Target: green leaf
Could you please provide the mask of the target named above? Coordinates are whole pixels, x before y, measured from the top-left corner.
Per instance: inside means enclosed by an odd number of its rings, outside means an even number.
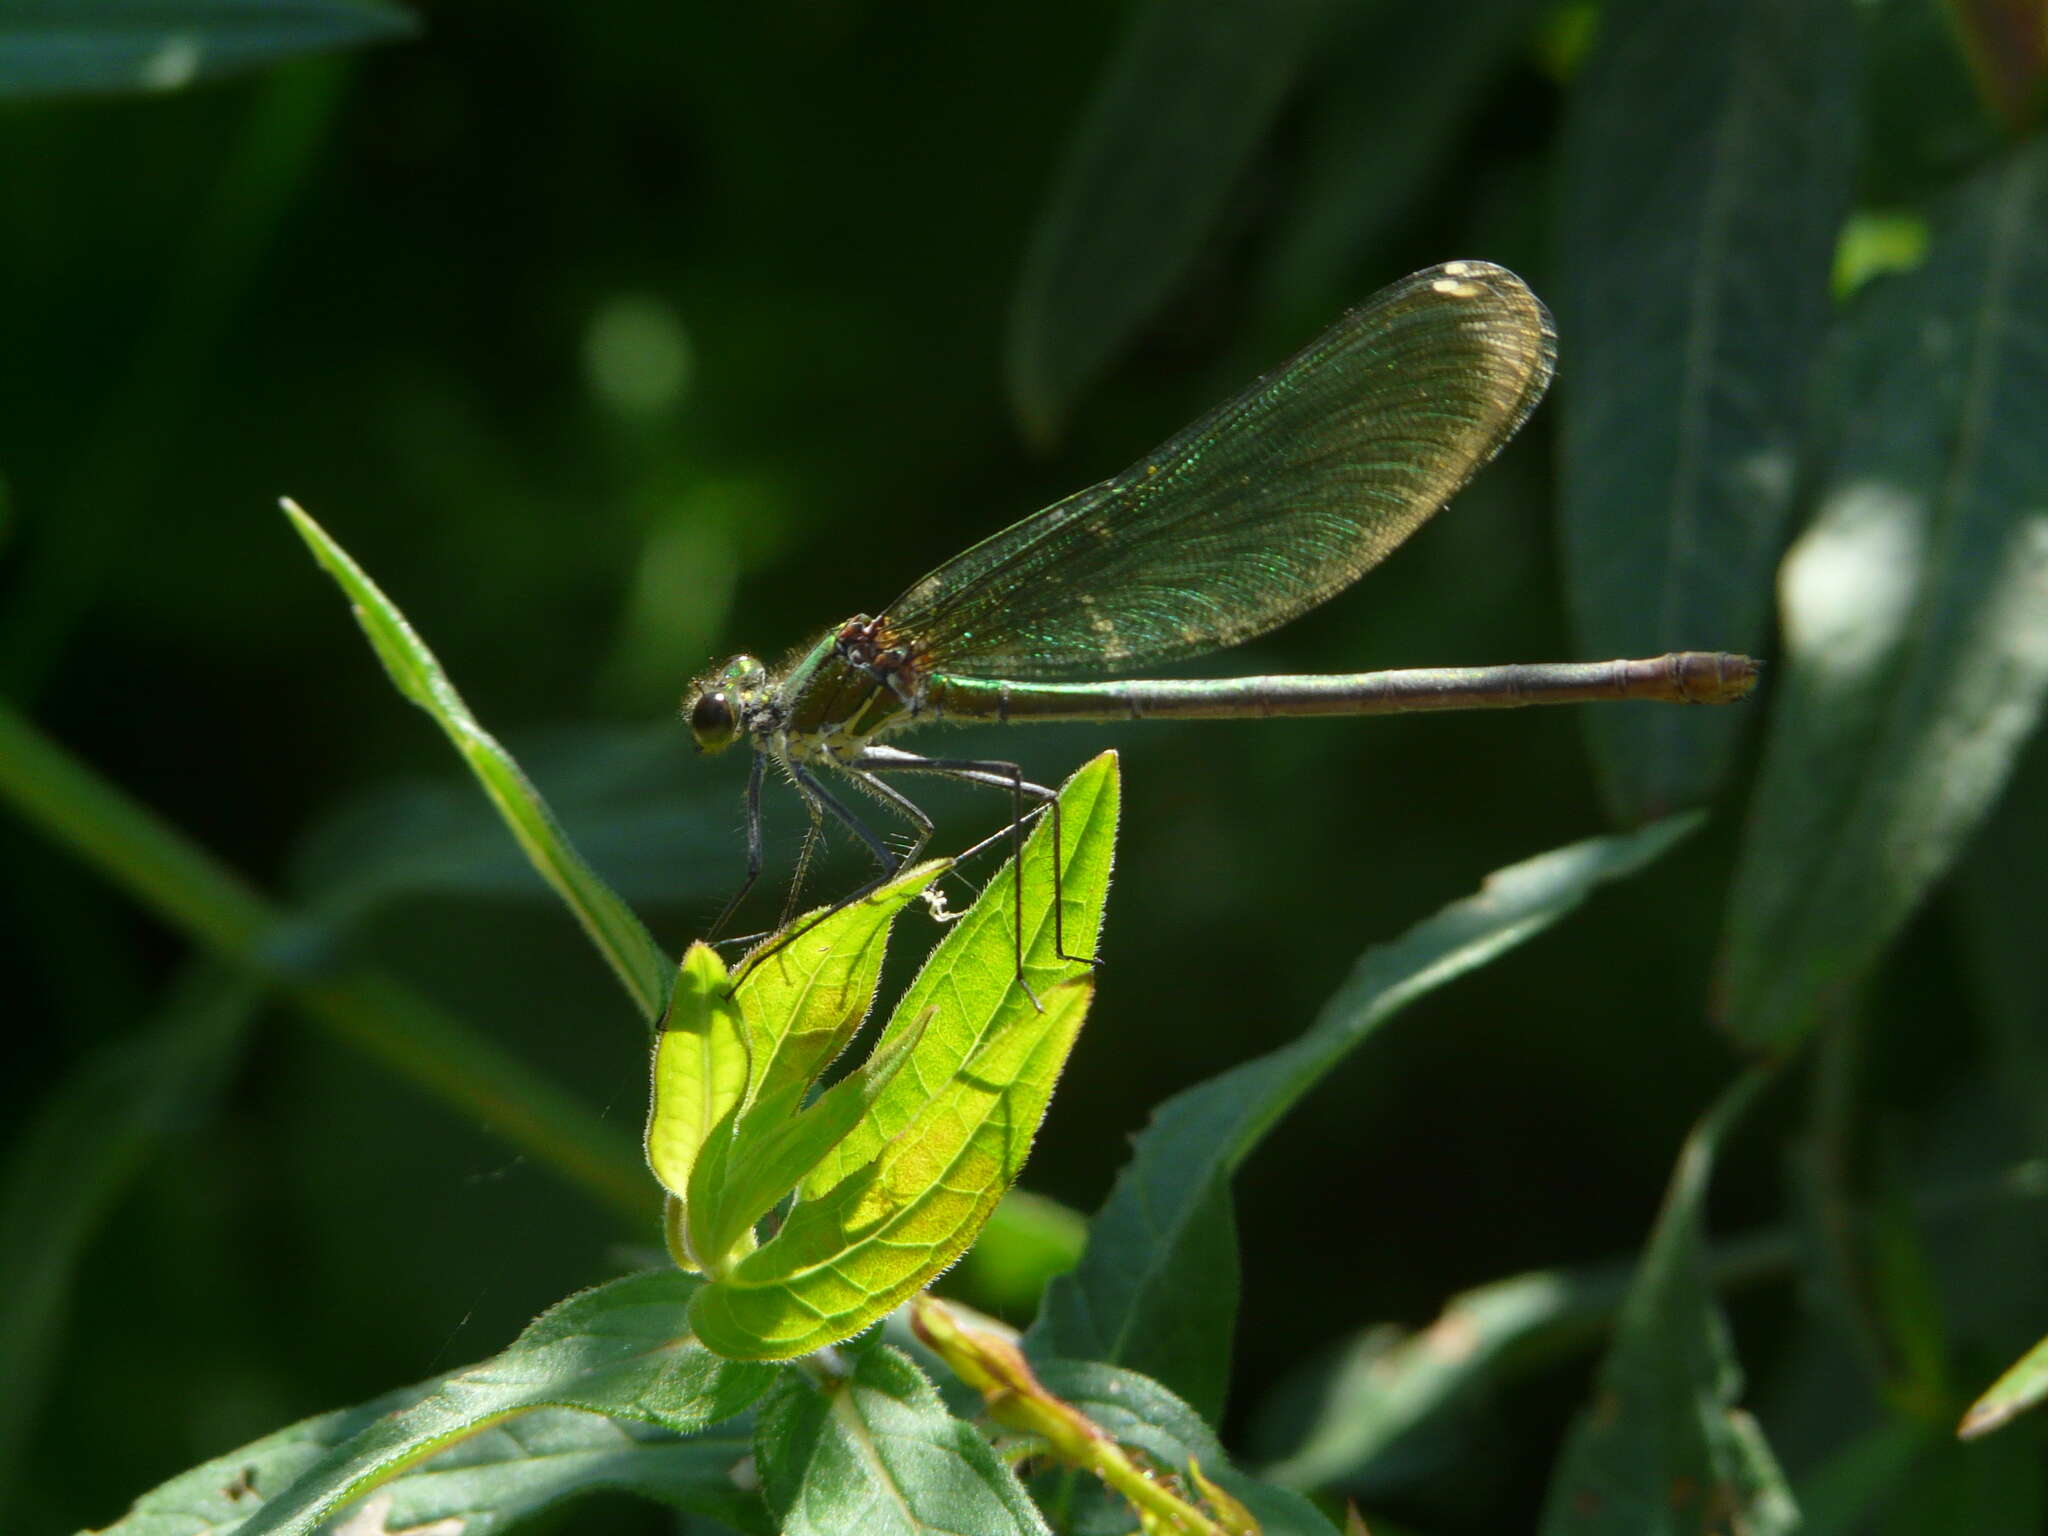
[[[1266,1484],[1235,1470],[1212,1430],[1196,1410],[1158,1382],[1140,1374],[1098,1362],[1050,1359],[1034,1361],[1033,1368],[1045,1389],[1081,1413],[1120,1444],[1139,1450],[1182,1477],[1194,1466],[1251,1510],[1264,1536],[1334,1536],[1334,1526],[1301,1494]]]
[[[1748,1045],[1784,1050],[1857,983],[1966,842],[1997,796],[2048,689],[2048,331],[2035,297],[2048,287],[2048,138],[2038,138],[1975,176],[1936,214],[1930,259],[1914,274],[1871,284],[1853,321],[1835,412],[1842,440],[1814,523],[1788,556],[1780,581],[1786,654],[1763,771],[1731,898],[1725,957],[1728,1019]]]
[[[728,971],[707,943],[693,942],[683,957],[653,1051],[651,1106],[645,1136],[647,1159],[656,1178],[673,1197],[687,1197],[694,1164],[716,1128],[738,1109],[747,1091],[750,1054]],[[701,1266],[712,1256],[693,1253],[694,1264]]]
[[[259,981],[209,962],[194,967],[159,1019],[133,1036],[112,1042],[85,1059],[34,1111],[10,1147],[0,1187],[0,1380],[8,1385],[0,1397],[0,1507],[6,1507],[56,1347],[62,1338],[76,1269],[87,1247],[136,1176],[157,1156],[176,1125],[201,1119],[200,1109],[235,1059],[264,989]]]
[[[1277,213],[1281,222],[1261,284],[1263,305],[1277,331],[1308,334],[1357,298],[1356,271],[1361,255],[1389,239],[1473,122],[1481,93],[1512,61],[1518,46],[1525,43],[1545,0],[1465,0],[1452,27],[1437,10],[1400,4],[1340,7],[1331,16],[1331,35],[1317,40],[1322,57],[1303,117],[1300,182]]]
[[[1830,273],[1856,170],[1856,21],[1851,0],[1680,0],[1606,8],[1594,57],[1573,88],[1564,142],[1557,313],[1560,333],[1560,477],[1568,584],[1581,642],[1590,655],[1640,656],[1685,649],[1759,650],[1769,634],[1769,581],[1794,507],[1808,379],[1828,321]],[[1629,707],[1586,712],[1609,803],[1630,823],[1708,799],[1723,778],[1750,711]]]
[[[1973,1439],[2001,1427],[2017,1415],[2039,1405],[2048,1395],[2048,1338],[2042,1338],[1971,1405],[1958,1429],[1960,1438]]]
[[[0,0],[0,99],[26,99],[84,93],[165,92],[208,78],[301,57],[413,35],[418,28],[408,12],[383,0]]]
[[[1013,402],[1028,435],[1042,443],[1055,437],[1073,400],[1155,311],[1193,262],[1288,92],[1321,6],[1315,0],[1151,0],[1135,13],[1037,221],[1012,313],[1009,344],[1009,380]]]
[[[949,1414],[922,1373],[899,1351],[885,1348],[864,1351],[854,1360],[851,1374],[815,1382],[790,1372],[759,1413],[756,1446],[764,1492],[785,1536],[1049,1536],[1048,1528],[1008,1467],[976,1429]]]
[[[653,1022],[663,1014],[670,962],[635,915],[585,862],[509,753],[477,722],[438,662],[401,613],[361,569],[308,514],[287,499],[282,508],[317,559],[347,594],[358,622],[398,691],[433,717],[463,757],[529,859],[569,907],[647,1020]]]
[[[1223,1405],[1237,1301],[1237,1260],[1229,1181],[1241,1162],[1294,1102],[1401,1007],[1541,931],[1574,909],[1596,886],[1635,873],[1700,824],[1696,814],[1663,821],[1631,835],[1599,838],[1558,849],[1493,874],[1478,894],[1447,907],[1392,943],[1369,950],[1312,1027],[1295,1041],[1168,1100],[1155,1114],[1097,1218],[1079,1269],[1052,1285],[1029,1337],[1033,1353],[1099,1360],[1140,1370],[1185,1397],[1213,1422]]]
[[[887,1028],[891,1032],[911,1026],[936,1004],[939,1010],[910,1066],[878,1104],[868,1122],[847,1139],[807,1183],[806,1195],[820,1194],[872,1161],[887,1140],[899,1134],[976,1051],[1014,1025],[1037,1017],[1029,995],[1016,984],[1014,868],[1006,864],[957,923],[904,994]],[[1112,862],[1120,788],[1115,753],[1103,753],[1076,772],[1060,790],[1062,926],[1067,954],[1094,957]],[[1053,891],[1049,816],[1041,816],[1023,855],[1025,971],[1035,979],[1074,975],[1075,966],[1057,959],[1049,899]]]
[[[891,925],[906,905],[921,894],[951,863],[934,859],[907,871],[864,898],[818,918],[815,913],[794,924],[799,936],[786,942],[771,937],[758,961],[750,957],[739,965],[738,997],[751,1059],[750,1094],[771,1095],[793,1083],[808,1088],[851,1040],[871,1006]]]
[[[442,1379],[427,1396],[375,1419],[310,1459],[288,1488],[272,1491],[238,1531],[238,1536],[309,1536],[345,1506],[456,1443],[539,1409],[564,1408],[645,1422],[685,1435],[745,1410],[769,1388],[776,1375],[770,1368],[731,1362],[712,1354],[690,1336],[684,1314],[696,1282],[673,1271],[626,1277],[572,1297],[537,1318],[511,1347],[497,1357]]]
[[[1053,819],[1041,816],[1023,853],[1025,967],[1043,1007],[1036,1006],[1015,970],[1013,869],[1006,864],[933,955],[899,1004],[877,1050],[888,1053],[900,1035],[922,1029],[922,1038],[861,1119],[804,1183],[801,1199],[774,1238],[730,1267],[692,1303],[692,1322],[704,1342],[739,1359],[785,1358],[847,1338],[914,1294],[963,1252],[1018,1174],[1093,992],[1086,965],[1056,959],[1051,916]],[[1059,795],[1064,933],[1071,954],[1093,954],[1112,857],[1118,788],[1113,754],[1102,755],[1076,773]]]
[[[748,1438],[734,1433],[682,1436],[657,1427],[570,1410],[541,1409],[479,1432],[382,1485],[352,1518],[369,1517],[372,1530],[408,1531],[456,1521],[463,1536],[493,1536],[556,1504],[599,1489],[629,1492],[713,1519],[750,1536],[769,1536],[775,1528],[758,1496],[745,1491],[734,1475],[751,1450]],[[430,1383],[297,1424],[191,1469],[145,1495],[101,1536],[232,1536],[265,1499],[287,1488],[309,1466],[386,1415],[410,1408],[439,1385]]]
[[[1762,1536],[1796,1530],[1800,1516],[1755,1421],[1736,1407],[1742,1380],[1711,1285],[1704,1234],[1704,1206],[1713,1164],[1722,1140],[1770,1079],[1760,1067],[1737,1081],[1700,1122],[1688,1140],[1596,1386],[1596,1397],[1571,1431],[1550,1491],[1542,1528],[1544,1536],[1588,1536],[1609,1532],[1631,1536],[1727,1529]]]
[[[1056,1200],[1016,1187],[1007,1193],[972,1248],[949,1279],[950,1292],[983,1311],[1003,1316],[1026,1316],[1035,1311],[1050,1281],[1077,1265],[1088,1235],[1086,1217]]]

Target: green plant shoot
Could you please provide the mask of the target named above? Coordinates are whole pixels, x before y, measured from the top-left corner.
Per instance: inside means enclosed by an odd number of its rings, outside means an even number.
[[[1022,852],[1023,912],[1017,925],[1018,884],[1006,865],[948,933],[900,1001],[866,1061],[820,1094],[812,1091],[871,1010],[889,930],[896,916],[950,866],[928,861],[780,943],[769,942],[730,971],[707,944],[686,952],[654,1049],[653,1098],[646,1139],[648,1162],[667,1193],[666,1240],[676,1263],[709,1278],[689,1309],[692,1326],[706,1346],[732,1359],[779,1359],[807,1353],[856,1333],[923,1288],[966,1250],[1020,1171],[1092,996],[1092,961],[1111,869],[1119,790],[1115,754],[1103,754],[1077,772],[1059,792],[1060,881],[1054,882],[1054,819],[1041,815]],[[755,1227],[793,1192],[797,1198],[774,1235],[760,1242]],[[1057,954],[1052,903],[1061,900],[1060,925],[1071,960]],[[1023,933],[1021,974],[1014,934]]]

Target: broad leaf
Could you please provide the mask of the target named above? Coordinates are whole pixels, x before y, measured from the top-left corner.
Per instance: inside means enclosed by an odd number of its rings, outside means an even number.
[[[1311,1028],[1295,1041],[1172,1098],[1156,1112],[1096,1220],[1079,1269],[1053,1283],[1029,1336],[1033,1353],[1099,1360],[1136,1369],[1164,1383],[1214,1422],[1223,1402],[1237,1302],[1237,1257],[1229,1181],[1240,1163],[1296,1100],[1405,1004],[1527,939],[1573,910],[1597,885],[1635,873],[1699,824],[1689,815],[1629,835],[1588,840],[1497,871],[1476,895],[1451,905],[1390,944],[1369,950]]]
[[[2048,320],[2035,299],[2048,285],[2048,137],[2038,137],[1971,179],[1938,213],[1928,262],[1911,276],[1872,283],[1856,316],[1833,409],[1842,437],[1814,523],[1789,554],[1779,582],[1787,662],[1777,683],[1773,730],[1732,896],[1726,945],[1727,1012],[1734,1031],[1751,1046],[1786,1049],[1861,979],[1994,802],[2048,689]]]
[[[1596,54],[1574,87],[1564,141],[1559,279],[1551,295],[1560,327],[1560,471],[1568,587],[1585,653],[1634,657],[1690,648],[1756,652],[1768,636],[1769,576],[1782,547],[1798,475],[1807,384],[1829,315],[1830,271],[1856,168],[1855,17],[1851,0],[1678,0],[1605,9]],[[1630,707],[1586,712],[1610,804],[1630,823],[1707,799],[1725,775],[1736,739],[1753,711]]]
[[[764,1492],[785,1536],[1047,1536],[1046,1525],[1014,1476],[976,1429],[948,1413],[931,1385],[906,1357],[891,1348],[860,1351],[849,1374],[813,1381],[791,1371],[759,1412],[756,1444]]]
[[[0,0],[0,100],[92,93],[173,91],[205,78],[410,35],[417,29],[408,11],[383,0]]]
[[[289,1486],[271,1493],[240,1530],[241,1536],[309,1536],[345,1506],[456,1443],[535,1410],[564,1408],[636,1420],[687,1435],[740,1412],[762,1395],[775,1379],[771,1369],[723,1360],[691,1338],[684,1315],[696,1282],[672,1271],[627,1277],[569,1298],[537,1319],[508,1350],[490,1360],[440,1380],[429,1393],[399,1410],[377,1418],[312,1459]]]
[[[1053,437],[1076,396],[1151,316],[1195,257],[1285,97],[1317,13],[1320,0],[1149,0],[1137,10],[1036,224],[1013,311],[1009,347],[1010,394],[1028,435],[1042,442]]]
[[[569,907],[650,1024],[662,1014],[670,976],[669,960],[636,916],[583,859],[510,754],[476,720],[430,650],[391,601],[311,517],[289,500],[282,505],[298,533],[350,600],[355,617],[397,689],[434,719],[462,756],[528,858]]]
[[[1736,1407],[1742,1380],[1711,1285],[1704,1234],[1704,1204],[1719,1144],[1769,1079],[1764,1069],[1754,1069],[1721,1097],[1687,1142],[1597,1383],[1595,1399],[1572,1430],[1549,1494],[1542,1530],[1545,1536],[1660,1536],[1723,1529],[1763,1536],[1796,1531],[1799,1517],[1790,1493],[1753,1419]]]
[[[761,1501],[737,1474],[751,1449],[748,1438],[732,1432],[684,1437],[658,1427],[571,1410],[541,1409],[482,1431],[388,1481],[343,1521],[345,1525],[371,1515],[376,1531],[441,1530],[437,1522],[456,1521],[463,1536],[507,1532],[545,1508],[596,1490],[621,1490],[708,1517],[750,1536],[769,1536],[774,1528]],[[104,1536],[233,1536],[266,1499],[290,1486],[308,1467],[385,1416],[414,1406],[438,1384],[430,1383],[294,1425],[192,1469],[143,1496]]]
[[[923,1287],[967,1247],[1018,1174],[1093,992],[1087,966],[1053,954],[1053,819],[1042,816],[1023,852],[1025,978],[1016,972],[1014,867],[1006,865],[932,956],[897,1008],[877,1050],[886,1057],[906,1031],[922,1033],[907,1061],[803,1185],[802,1198],[772,1240],[724,1270],[693,1304],[692,1323],[706,1343],[737,1358],[783,1358],[814,1350],[857,1332]],[[1092,955],[1112,856],[1117,792],[1114,757],[1106,753],[1074,775],[1059,798],[1065,938],[1071,954]]]

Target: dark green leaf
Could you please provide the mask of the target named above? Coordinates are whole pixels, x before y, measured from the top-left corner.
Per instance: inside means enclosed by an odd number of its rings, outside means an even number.
[[[1334,1536],[1334,1529],[1313,1504],[1299,1494],[1262,1483],[1234,1470],[1214,1433],[1195,1409],[1157,1382],[1138,1373],[1095,1362],[1052,1359],[1036,1362],[1034,1369],[1043,1386],[1121,1444],[1142,1451],[1174,1475],[1185,1477],[1191,1464],[1250,1509],[1264,1536]]]
[[[0,0],[0,100],[91,93],[170,91],[208,77],[259,67],[291,59],[410,35],[416,27],[409,13],[385,0]]]
[[[1049,1287],[1045,1306],[1029,1337],[1033,1352],[1121,1364],[1164,1382],[1213,1421],[1223,1403],[1238,1294],[1230,1180],[1241,1161],[1295,1101],[1337,1062],[1408,1002],[1527,939],[1570,912],[1597,886],[1640,870],[1699,823],[1691,816],[1667,820],[1630,836],[1590,839],[1497,871],[1476,895],[1453,904],[1388,945],[1369,950],[1314,1025],[1296,1041],[1174,1097],[1158,1110],[1096,1220],[1080,1268]]]
[[[627,1277],[569,1298],[538,1318],[506,1352],[442,1380],[427,1395],[339,1440],[303,1468],[289,1488],[272,1493],[241,1529],[245,1536],[308,1536],[344,1507],[451,1445],[537,1409],[564,1408],[636,1420],[687,1435],[749,1407],[775,1381],[773,1369],[730,1362],[710,1353],[690,1335],[684,1315],[696,1282],[674,1271]]]
[[[1828,319],[1830,270],[1855,171],[1855,20],[1850,0],[1682,0],[1607,8],[1595,57],[1574,88],[1564,147],[1559,283],[1552,294],[1560,328],[1560,469],[1568,585],[1586,653],[1635,657],[1691,648],[1756,652],[1768,634],[1769,575],[1781,549],[1798,479],[1807,380]],[[1629,823],[1707,799],[1723,777],[1749,711],[1628,708],[1586,712],[1610,804]]]
[[[1726,952],[1728,1013],[1734,1030],[1751,1046],[1788,1047],[1862,976],[1989,811],[2036,716],[2048,681],[2048,327],[2036,299],[2048,282],[2048,139],[2037,139],[1974,177],[1937,214],[1928,262],[1913,275],[1873,283],[1855,319],[1835,402],[1841,442],[1815,521],[1788,556],[1780,582],[1787,660],[1777,691],[1772,734],[1731,902]]]
[[[1036,224],[1014,308],[1008,348],[1012,400],[1030,436],[1042,440],[1054,436],[1075,397],[1153,313],[1191,263],[1288,91],[1319,7],[1318,0],[1147,0],[1136,13]]]
[[[1737,1407],[1742,1380],[1711,1285],[1704,1234],[1704,1204],[1719,1144],[1769,1079],[1764,1069],[1755,1069],[1725,1093],[1688,1140],[1599,1378],[1594,1403],[1584,1411],[1569,1437],[1547,1501],[1543,1536],[1646,1535],[1724,1530],[1767,1536],[1797,1529],[1798,1511],[1755,1422]]]
[[[465,1536],[507,1532],[543,1509],[599,1488],[626,1491],[711,1518],[750,1536],[769,1536],[774,1526],[757,1494],[748,1492],[736,1473],[751,1450],[747,1437],[735,1433],[682,1436],[657,1427],[570,1410],[542,1409],[486,1429],[394,1478],[366,1500],[356,1516],[370,1515],[374,1530],[408,1531],[453,1519]],[[232,1536],[265,1499],[283,1489],[336,1446],[368,1430],[380,1417],[410,1408],[437,1385],[429,1383],[292,1426],[192,1469],[143,1496],[104,1536]]]
[[[0,1399],[0,1508],[19,1465],[54,1350],[62,1337],[76,1266],[113,1207],[181,1121],[199,1119],[205,1101],[233,1061],[263,989],[260,981],[203,964],[195,969],[159,1019],[136,1037],[108,1044],[86,1059],[57,1090],[45,1098],[10,1146],[0,1189],[0,1380],[8,1384]]]
[[[1306,84],[1307,108],[1300,180],[1285,208],[1263,284],[1265,304],[1276,333],[1305,333],[1357,297],[1355,266],[1364,254],[1389,237],[1472,120],[1477,95],[1507,66],[1517,45],[1525,41],[1541,7],[1540,0],[1466,0],[1451,26],[1435,8],[1380,4],[1345,7],[1332,17],[1332,36],[1319,43],[1318,79]]]
[[[787,1536],[1048,1536],[1046,1525],[1010,1470],[976,1429],[948,1413],[929,1382],[903,1354],[884,1347],[860,1352],[848,1375],[816,1381],[791,1373],[760,1410],[756,1444],[764,1494]]]

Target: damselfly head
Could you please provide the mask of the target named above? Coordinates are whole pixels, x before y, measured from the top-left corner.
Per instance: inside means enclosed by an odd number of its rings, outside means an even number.
[[[732,744],[743,727],[747,709],[767,680],[766,668],[756,658],[743,654],[734,657],[715,672],[697,680],[686,700],[685,712],[696,749],[705,754],[716,754]]]

